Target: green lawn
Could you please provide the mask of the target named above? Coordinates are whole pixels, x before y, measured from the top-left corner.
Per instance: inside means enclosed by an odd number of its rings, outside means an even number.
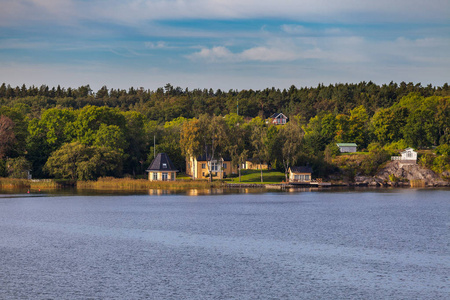
[[[241,181],[240,183],[248,183],[257,184],[261,183],[261,172],[258,170],[245,170],[241,172]],[[271,184],[280,183],[285,180],[285,176],[284,173],[276,171],[271,171],[273,170],[268,171],[264,170],[263,173],[263,184]],[[238,176],[233,178],[228,178],[226,181],[230,183],[239,183],[239,177]]]

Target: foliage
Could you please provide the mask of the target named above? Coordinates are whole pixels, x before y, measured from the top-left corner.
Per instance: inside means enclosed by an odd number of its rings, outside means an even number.
[[[393,142],[389,144],[387,144],[382,148],[384,149],[391,155],[398,155],[399,153],[400,152],[409,147],[408,146],[408,145],[404,139],[400,139],[400,140]]]
[[[286,178],[286,183],[288,180],[288,169],[295,164],[297,160],[297,156],[301,146],[302,139],[304,134],[299,125],[295,122],[288,122],[280,131],[280,141],[281,141],[280,145],[282,149],[282,160]]]
[[[78,142],[73,142],[62,146],[61,148],[52,153],[45,165],[45,169],[52,175],[57,178],[65,179],[69,179],[73,181],[80,180],[90,180],[95,179],[100,176],[108,176],[120,174],[121,168],[121,153],[110,148],[105,147],[87,146]]]
[[[21,156],[23,157],[11,158],[7,159],[6,162],[6,171],[9,177],[13,178],[26,179],[28,178],[29,171],[31,170],[31,164],[27,161],[25,157]]]
[[[16,140],[14,130],[15,125],[13,121],[9,118],[1,114],[0,119],[0,159],[1,159],[7,155],[16,143]]]
[[[338,154],[339,156],[340,152],[339,148],[336,143],[335,144],[334,142],[327,145],[324,152],[326,162],[330,163],[332,162],[332,158],[335,158]]]
[[[408,147],[432,147],[450,143],[450,89],[447,83],[440,87],[409,83],[377,85],[372,82],[362,82],[357,84],[339,84],[306,88],[291,87],[282,90],[273,88],[258,90],[226,91],[207,89],[183,89],[168,84],[154,91],[131,88],[127,90],[102,88],[95,92],[88,85],[74,88],[39,86],[12,87],[6,84],[0,85],[0,125],[8,123],[8,128],[0,126],[0,156],[16,158],[23,156],[32,164],[33,177],[43,177],[49,176],[50,168],[43,168],[50,156],[65,145],[79,142],[95,154],[103,147],[118,153],[116,165],[121,166],[114,173],[120,176],[127,174],[134,176],[145,174],[144,165],[153,159],[153,137],[156,137],[156,150],[167,153],[179,170],[184,169],[186,155],[200,155],[206,152],[215,156],[230,156],[234,165],[239,165],[248,157],[263,161],[280,170],[296,161],[302,164],[310,163],[315,165],[315,171],[325,175],[334,170],[335,142],[355,142],[361,150],[374,142],[391,154]],[[290,118],[286,126],[266,125],[266,118],[280,110]],[[361,173],[371,173],[382,154],[371,153],[362,171],[362,166],[356,166]],[[286,142],[290,133],[283,129],[298,126],[300,130],[298,145]],[[90,172],[94,167],[85,162],[86,177],[97,177],[102,172]],[[439,158],[435,163],[445,167],[445,160]]]
[[[387,151],[383,149],[379,143],[372,143],[368,145],[369,155],[364,160],[361,165],[361,172],[366,175],[374,175],[380,167],[383,164],[390,159],[390,155]]]

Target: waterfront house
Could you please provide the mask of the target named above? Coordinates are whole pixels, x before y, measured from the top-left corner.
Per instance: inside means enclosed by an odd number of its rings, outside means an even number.
[[[393,156],[392,155],[391,160],[395,161],[399,161],[401,165],[408,165],[417,164],[417,153],[413,148],[409,148],[409,147],[400,153],[402,155],[398,156]]]
[[[229,158],[214,158],[210,160],[205,154],[200,156],[196,157],[191,156],[186,158],[186,174],[194,179],[205,179],[209,178],[209,170],[211,170],[213,180],[214,179],[222,179],[227,177],[228,175],[237,173],[236,167],[233,167]]]
[[[264,162],[260,164],[256,162],[255,161],[250,159],[250,160],[245,161],[242,165],[242,169],[253,170],[260,170],[260,169],[264,170],[268,170],[269,168],[269,164]]]
[[[290,167],[288,171],[289,171],[289,182],[300,182],[309,183],[311,182],[312,168],[309,166],[298,166],[294,167]]]
[[[146,172],[150,173],[148,177],[150,181],[176,181],[176,174],[178,171],[174,166],[167,154],[163,153],[159,153],[147,169]]]
[[[355,143],[339,143],[335,144],[339,147],[339,151],[342,153],[353,153],[357,152],[357,144]]]
[[[277,125],[282,125],[286,124],[288,118],[282,113],[275,113],[269,118],[270,122],[271,123]]]

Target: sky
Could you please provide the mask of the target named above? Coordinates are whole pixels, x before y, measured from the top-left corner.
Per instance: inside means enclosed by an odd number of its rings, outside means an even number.
[[[103,86],[116,89],[143,88],[154,90],[169,83],[176,87],[189,88],[232,90],[299,87],[308,87],[323,84],[373,82],[380,84],[403,81],[438,86],[450,81],[450,1],[446,0],[235,0],[0,0],[0,81],[13,86],[22,85],[76,87],[89,84],[95,92]]]

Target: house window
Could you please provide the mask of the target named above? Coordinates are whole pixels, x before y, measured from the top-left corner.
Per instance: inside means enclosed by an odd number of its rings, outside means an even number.
[[[211,172],[213,171],[217,171],[219,170],[218,163],[215,162],[211,162]]]
[[[205,172],[202,172],[202,176],[204,177],[205,176]]]
[[[155,172],[153,172],[153,180],[158,180],[158,176],[156,175],[159,175]]]
[[[163,172],[162,175],[162,179],[163,181],[167,181],[168,177],[168,173]]]
[[[407,152],[407,157],[412,157],[412,153],[411,152]]]
[[[206,164],[203,163],[201,166],[202,169],[206,169]]]
[[[167,164],[166,163],[162,163],[162,166],[165,170],[167,168]]]
[[[223,165],[224,170],[225,169],[227,168],[227,164],[225,162]]]
[[[310,179],[310,175],[305,175],[301,174],[303,175],[294,175],[294,180],[303,181],[309,181]]]

